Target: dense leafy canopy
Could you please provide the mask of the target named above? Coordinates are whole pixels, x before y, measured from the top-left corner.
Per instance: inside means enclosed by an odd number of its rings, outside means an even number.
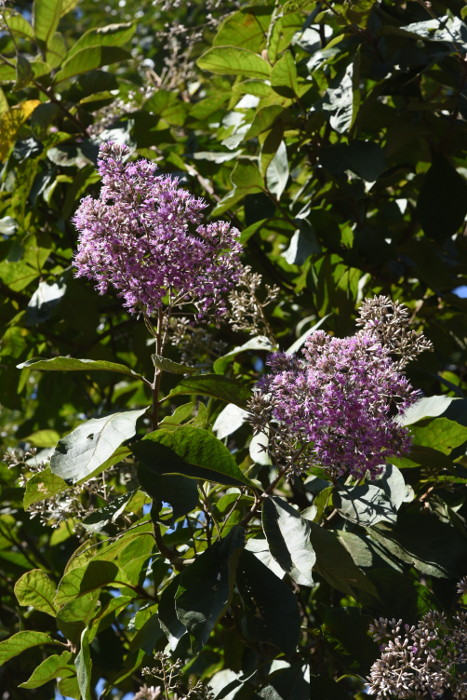
[[[456,582],[466,574],[467,314],[466,160],[467,152],[467,12],[462,0],[393,2],[389,0],[263,0],[259,2],[141,2],[78,0],[24,0],[0,9],[0,316],[0,420],[4,455],[0,465],[0,682],[5,698],[50,700],[55,692],[70,698],[131,697],[144,685],[163,685],[164,698],[184,697],[200,678],[215,698],[287,700],[364,698],[364,681],[380,651],[367,634],[372,620],[381,616],[415,624],[429,609],[452,614],[457,603]],[[287,478],[264,450],[266,435],[252,436],[245,409],[271,349],[295,352],[317,327],[340,338],[355,333],[355,313],[363,298],[381,294],[403,303],[434,346],[407,367],[409,378],[425,395],[402,419],[414,437],[411,452],[398,456],[373,480],[333,479],[317,466]],[[74,278],[72,260],[78,237],[71,220],[82,197],[100,191],[96,163],[100,144],[110,141],[128,146],[133,156],[157,162],[161,173],[177,176],[194,195],[206,198],[211,217],[222,217],[240,230],[244,262],[263,277],[248,282],[223,323],[205,323],[191,330],[174,326],[163,349],[149,321],[126,313],[114,291],[99,297],[90,281]],[[201,684],[188,697],[210,697]]]

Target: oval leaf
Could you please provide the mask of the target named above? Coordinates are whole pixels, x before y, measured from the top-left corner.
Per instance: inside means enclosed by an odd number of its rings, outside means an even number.
[[[262,511],[262,525],[271,553],[283,569],[298,585],[313,586],[312,569],[317,559],[310,540],[310,525],[293,507],[280,498],[269,498],[264,501]]]
[[[120,445],[135,434],[137,420],[148,410],[144,409],[118,412],[102,418],[89,420],[79,426],[67,436],[60,440],[51,459],[51,471],[64,479],[70,479],[76,482],[88,476],[109,459]]]
[[[251,395],[251,391],[244,385],[229,378],[213,374],[205,374],[184,379],[168,394],[167,399],[179,395],[191,395],[196,394],[220,399],[229,403],[233,403],[244,409]]]
[[[125,365],[104,360],[81,359],[61,356],[47,359],[43,358],[33,358],[18,365],[17,369],[25,369],[29,368],[44,371],[109,371],[126,375],[131,377],[143,379],[143,377]]]
[[[250,50],[243,48],[231,46],[223,46],[209,49],[198,59],[197,63],[200,68],[217,74],[226,75],[240,75],[257,78],[269,78],[270,72],[270,68],[268,64],[262,57]]]
[[[63,653],[50,656],[37,666],[28,680],[20,684],[19,687],[30,689],[33,689],[41,686],[53,679],[62,676],[65,669],[74,667],[68,665],[72,658],[72,653],[68,651],[64,651]]]
[[[39,569],[35,569],[26,573],[19,578],[15,585],[14,590],[17,599],[20,605],[29,606],[55,617],[56,611],[54,601],[56,590],[55,584],[51,580],[46,573]]]
[[[60,643],[54,640],[46,633],[38,631],[25,630],[17,633],[7,639],[0,642],[0,665],[2,665],[25,650],[37,646],[44,644],[50,644],[62,646]]]
[[[142,440],[132,446],[132,450],[138,459],[150,470],[154,470],[156,474],[179,474],[193,478],[214,481],[225,484],[234,485],[251,485],[251,483],[238,467],[233,456],[223,443],[206,430],[190,426],[181,426],[174,430],[158,430],[148,435]]]

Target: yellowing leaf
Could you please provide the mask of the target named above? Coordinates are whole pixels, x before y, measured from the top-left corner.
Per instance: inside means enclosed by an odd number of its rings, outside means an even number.
[[[28,100],[13,107],[3,114],[0,120],[0,161],[4,160],[8,154],[10,148],[16,140],[16,136],[20,128],[29,117],[37,106],[40,104],[40,100]]]

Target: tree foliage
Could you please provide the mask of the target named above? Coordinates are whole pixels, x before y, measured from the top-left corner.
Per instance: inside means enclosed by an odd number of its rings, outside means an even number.
[[[126,2],[82,0],[35,0],[1,8],[0,63],[0,315],[0,421],[2,432],[0,539],[0,683],[12,700],[29,696],[49,700],[55,690],[70,698],[131,697],[144,685],[162,686],[166,697],[209,697],[229,699],[363,698],[365,680],[380,651],[367,633],[374,618],[396,618],[413,625],[431,610],[451,616],[459,602],[455,584],[466,574],[467,380],[465,369],[467,329],[466,269],[467,39],[466,10],[462,1],[294,0],[195,3]],[[425,396],[402,417],[412,436],[412,447],[371,480],[332,477],[318,465],[288,476],[264,449],[266,435],[253,436],[247,417],[250,397],[272,350],[296,352],[317,328],[338,337],[351,336],[362,299],[383,294],[408,306],[412,321],[434,344],[406,368],[411,381]],[[163,348],[151,323],[125,312],[114,291],[100,297],[89,280],[75,279],[72,260],[78,236],[71,220],[82,197],[99,192],[98,146],[110,141],[128,146],[132,156],[151,160],[209,203],[209,216],[225,219],[240,230],[244,262],[253,268],[221,322],[173,327]]]

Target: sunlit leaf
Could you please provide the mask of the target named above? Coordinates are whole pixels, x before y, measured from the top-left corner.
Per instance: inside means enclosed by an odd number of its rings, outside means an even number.
[[[51,459],[51,469],[53,473],[64,479],[70,479],[75,482],[85,478],[106,462],[120,445],[135,434],[137,421],[146,411],[146,409],[117,412],[101,418],[89,420],[79,426],[67,436],[60,440]]]

